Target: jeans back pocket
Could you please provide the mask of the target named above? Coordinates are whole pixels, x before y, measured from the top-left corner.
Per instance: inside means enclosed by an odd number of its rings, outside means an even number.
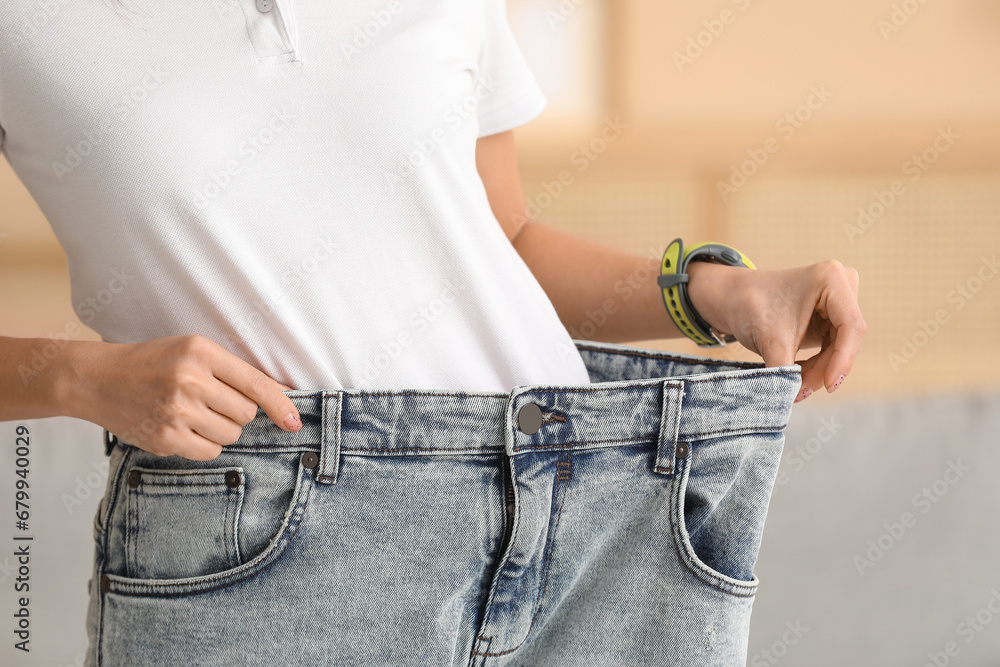
[[[127,474],[125,548],[126,576],[143,579],[171,579],[197,576],[234,567],[241,563],[238,528],[245,490],[244,469],[235,466],[222,469],[160,469],[132,467]]]

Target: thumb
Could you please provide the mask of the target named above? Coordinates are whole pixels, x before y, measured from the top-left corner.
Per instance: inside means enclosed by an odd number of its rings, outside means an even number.
[[[761,355],[765,363],[766,367],[771,367],[791,365],[795,363],[795,349],[790,346],[784,345],[772,345],[761,349]]]

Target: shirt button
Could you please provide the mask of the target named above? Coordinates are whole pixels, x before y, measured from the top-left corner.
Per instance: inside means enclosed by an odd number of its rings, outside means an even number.
[[[256,0],[256,6],[258,10],[262,13],[266,13],[272,10],[274,0]]]
[[[533,434],[539,430],[542,422],[542,412],[539,406],[533,403],[526,403],[520,409],[518,413],[518,425],[520,430],[526,434]]]

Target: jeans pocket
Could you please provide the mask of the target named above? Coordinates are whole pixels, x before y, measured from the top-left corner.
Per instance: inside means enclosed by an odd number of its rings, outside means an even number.
[[[226,586],[257,574],[280,557],[294,535],[304,515],[313,482],[301,460],[301,452],[262,452],[226,450],[213,460],[195,461],[175,456],[160,457],[126,444],[129,451],[122,467],[106,528],[108,548],[104,569],[106,592],[139,595],[183,595]]]
[[[126,575],[133,578],[162,579],[191,577],[235,567],[241,563],[237,540],[239,519],[245,491],[245,475],[241,466],[207,469],[177,469],[163,470],[134,466],[128,472],[126,490],[126,520],[125,533]]]
[[[687,569],[702,582],[730,594],[746,597],[754,595],[759,582],[754,572],[768,506],[780,459],[784,439],[781,430],[711,438],[687,442],[688,456],[678,459],[678,468],[672,482],[670,518],[677,552]]]

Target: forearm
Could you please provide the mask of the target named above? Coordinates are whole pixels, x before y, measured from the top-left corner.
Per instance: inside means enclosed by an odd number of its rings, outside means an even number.
[[[660,288],[656,281],[661,255],[642,256],[624,252],[537,222],[527,222],[515,238],[513,244],[552,302],[561,320],[573,337],[616,343],[683,336],[675,326],[664,305]],[[704,318],[722,328],[714,307],[721,297],[717,271],[730,268],[694,262],[691,267],[690,297]]]
[[[48,338],[26,338],[0,337],[0,421],[43,418],[68,415],[76,417],[74,395],[89,390],[75,379],[82,360],[93,354],[95,347],[103,344],[90,341],[58,341]]]

